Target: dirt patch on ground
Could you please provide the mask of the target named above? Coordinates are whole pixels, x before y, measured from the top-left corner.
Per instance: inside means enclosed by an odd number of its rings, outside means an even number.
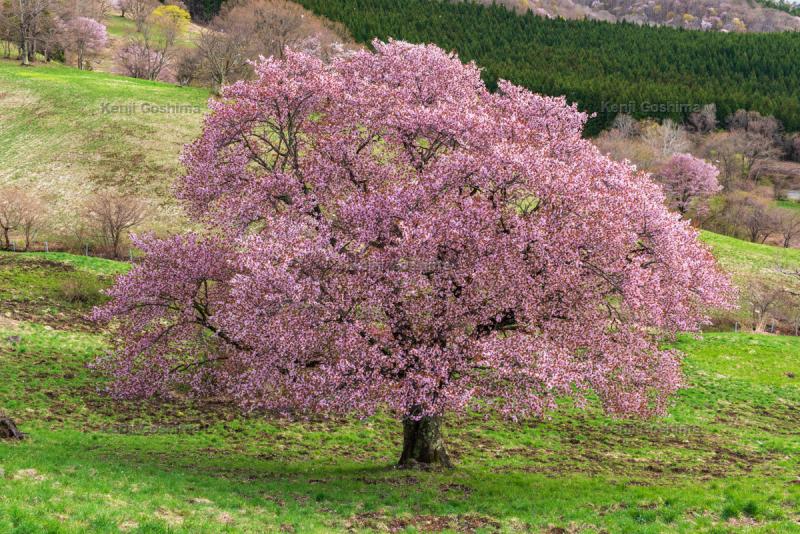
[[[12,256],[0,256],[0,267],[9,265],[13,267],[18,267],[23,266],[27,269],[32,269],[36,268],[54,270],[66,272],[71,272],[76,270],[73,266],[66,263],[44,259],[34,258],[26,258],[20,262],[19,258]]]
[[[547,423],[558,431],[561,446],[551,449],[517,447],[496,450],[496,457],[523,456],[528,467],[521,469],[554,477],[576,473],[617,477],[624,479],[640,480],[650,483],[655,479],[663,481],[689,476],[701,480],[746,474],[778,458],[778,454],[758,449],[748,444],[704,428],[692,426],[660,425],[636,421],[627,422],[608,427],[592,424],[585,420],[578,419],[571,422]],[[520,466],[496,468],[498,472],[519,470]]]
[[[431,533],[448,531],[469,534],[479,531],[486,532],[499,532],[501,527],[500,523],[491,518],[475,514],[450,515],[444,516],[423,514],[407,517],[397,517],[393,518],[374,512],[372,513],[363,513],[352,517],[345,525],[351,532],[359,531],[364,529],[395,533],[405,531],[410,528],[420,532]]]
[[[27,301],[6,300],[0,299],[0,308],[3,312],[4,319],[18,325],[23,322],[37,323],[57,330],[95,333],[100,331],[98,325],[89,319],[88,312],[66,309],[46,300],[33,302]]]
[[[21,326],[21,322],[12,318],[9,311],[9,316],[4,315],[0,315],[0,328],[5,329],[13,330],[17,330]]]

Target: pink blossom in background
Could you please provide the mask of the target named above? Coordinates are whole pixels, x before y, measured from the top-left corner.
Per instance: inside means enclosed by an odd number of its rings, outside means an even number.
[[[61,28],[59,41],[65,50],[75,55],[78,69],[86,69],[90,64],[90,60],[102,52],[108,41],[106,26],[96,20],[85,17],[77,17],[65,22]]]
[[[717,179],[719,172],[716,167],[697,157],[684,153],[680,153],[672,156],[664,165],[657,175],[658,180],[663,184],[670,205],[681,214],[686,214],[694,203],[699,203],[698,210],[702,212],[705,208],[705,200],[722,189]]]

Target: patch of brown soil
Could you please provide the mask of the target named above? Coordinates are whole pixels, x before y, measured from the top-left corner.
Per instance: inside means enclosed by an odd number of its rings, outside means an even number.
[[[375,512],[358,514],[345,524],[349,531],[370,530],[386,531],[394,533],[404,531],[412,527],[419,532],[431,533],[448,531],[469,534],[479,531],[488,532],[499,532],[501,526],[500,523],[491,518],[477,514],[448,515],[444,516],[425,514],[406,517],[399,517],[391,518]]]

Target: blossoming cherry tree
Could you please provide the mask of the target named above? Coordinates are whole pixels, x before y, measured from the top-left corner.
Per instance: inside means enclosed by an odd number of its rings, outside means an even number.
[[[477,68],[434,46],[374,42],[374,52],[360,51],[325,64],[306,54],[288,52],[285,60],[268,59],[258,64],[256,80],[231,84],[211,106],[201,137],[186,148],[177,193],[201,231],[160,240],[147,236],[136,241],[147,257],[116,283],[109,303],[96,311],[96,318],[119,324],[119,350],[104,363],[116,376],[112,392],[123,397],[165,394],[180,386],[198,395],[220,394],[247,409],[289,415],[391,412],[403,421],[404,441],[400,464],[451,464],[440,432],[442,414],[475,409],[515,418],[542,415],[561,397],[595,393],[609,413],[645,415],[663,412],[669,395],[682,385],[678,354],[659,345],[664,336],[698,328],[706,321],[705,308],[729,303],[732,289],[689,225],[667,211],[660,188],[647,176],[603,156],[580,135],[586,116],[560,98],[542,97],[505,81],[489,93]]]

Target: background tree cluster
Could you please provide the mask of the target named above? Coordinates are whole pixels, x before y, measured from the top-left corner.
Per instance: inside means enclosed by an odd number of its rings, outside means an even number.
[[[46,194],[21,188],[13,185],[0,186],[0,247],[6,250],[28,251],[44,249],[44,240],[48,241],[48,250],[66,250],[83,254],[88,246],[92,253],[120,259],[128,254],[123,247],[130,242],[128,233],[146,220],[150,213],[148,204],[136,195],[114,190],[101,190],[87,197],[76,212],[71,225],[62,228],[56,224]]]
[[[652,172],[655,179],[662,184],[670,207],[701,228],[755,243],[784,247],[800,247],[800,202],[787,200],[787,190],[800,191],[800,165],[795,160],[797,135],[785,133],[783,126],[777,119],[751,111],[737,110],[718,124],[714,105],[708,105],[689,116],[684,126],[667,119],[660,123],[650,120],[638,120],[627,114],[617,116],[611,129],[601,134],[594,140],[601,150],[620,160],[627,159],[642,169]],[[741,306],[749,314],[731,319],[719,317],[721,324],[739,322],[741,328],[791,334],[800,333],[800,281],[786,272],[776,259],[756,272],[741,276],[737,281],[741,290]]]
[[[725,128],[717,129],[715,105],[709,105],[689,116],[685,126],[666,119],[659,123],[652,120],[639,121],[627,114],[618,115],[610,129],[597,137],[594,143],[618,160],[629,160],[640,168],[651,172],[664,187],[671,206],[683,216],[693,219],[695,224],[716,232],[759,243],[767,242],[787,248],[799,243],[800,203],[793,209],[789,203],[780,204],[789,189],[800,189],[800,165],[791,161],[795,154],[796,134],[786,134],[780,120],[752,111],[738,110],[721,121]]]
[[[314,15],[295,3],[287,0],[237,0],[226,2],[217,15],[197,32],[187,35],[187,27],[191,17],[186,5],[176,0],[167,0],[164,5],[154,0],[120,0],[119,8],[122,13],[136,22],[137,31],[117,53],[117,63],[124,74],[139,78],[173,81],[182,85],[201,84],[209,86],[218,91],[223,85],[252,75],[253,71],[250,63],[262,56],[282,57],[287,47],[306,51],[325,59],[342,53],[348,48],[341,43],[351,41],[343,25],[328,22]]]
[[[543,94],[564,95],[583,109],[598,114],[587,123],[587,133],[594,134],[609,127],[618,113],[626,110],[638,117],[670,118],[680,123],[704,105],[714,102],[719,120],[739,109],[749,109],[778,118],[791,130],[800,130],[800,64],[792,59],[800,56],[800,34],[791,32],[778,34],[748,34],[682,31],[665,27],[647,27],[634,24],[540,18],[529,12],[523,16],[501,6],[434,0],[299,0],[300,4],[332,20],[345,23],[358,42],[367,43],[374,38],[396,38],[416,42],[433,42],[449,50],[456,50],[464,60],[474,60],[483,67],[483,77],[491,87],[500,79],[507,79]]]
[[[16,57],[25,65],[33,63],[40,54],[46,62],[52,57],[64,59],[82,69],[91,67],[93,62],[101,53],[107,44],[108,38],[105,26],[102,22],[108,13],[109,7],[105,0],[6,0],[0,4],[0,39],[3,57],[10,58],[15,51]]]
[[[221,11],[202,32],[197,42],[197,50],[185,57],[179,67],[182,83],[195,77],[199,77],[216,90],[235,80],[250,77],[253,72],[251,62],[262,56],[283,58],[286,47],[315,54],[324,60],[345,52],[350,38],[345,27],[314,16],[296,3],[283,0],[236,0],[225,3]]]

